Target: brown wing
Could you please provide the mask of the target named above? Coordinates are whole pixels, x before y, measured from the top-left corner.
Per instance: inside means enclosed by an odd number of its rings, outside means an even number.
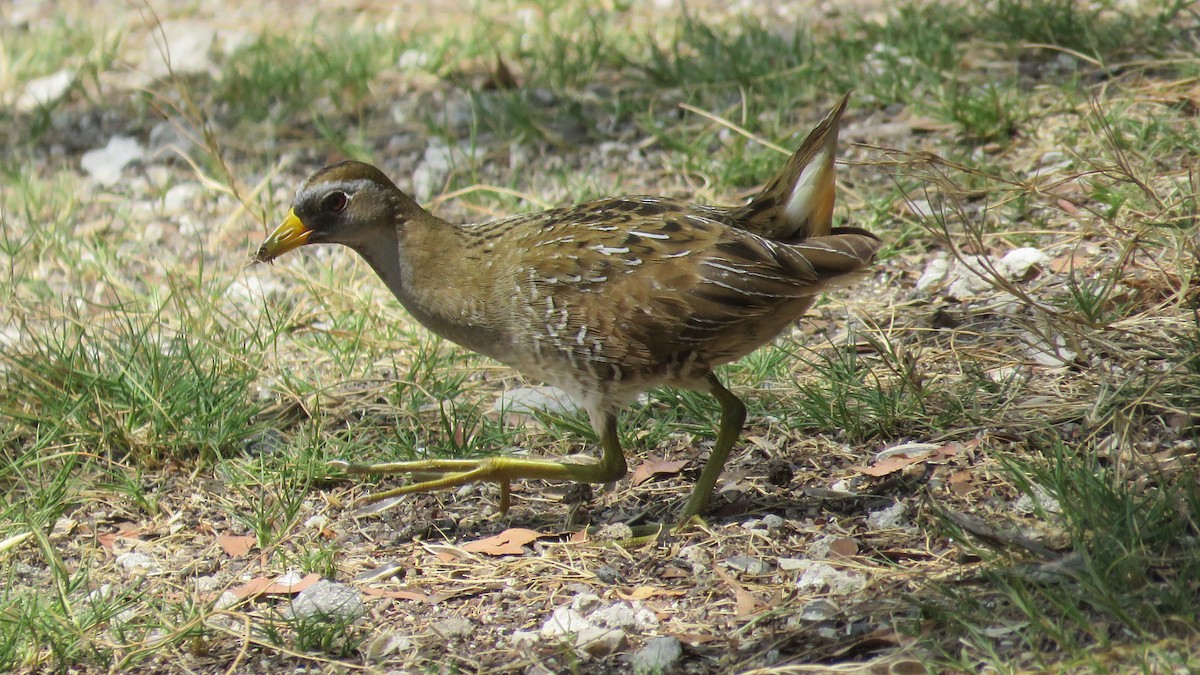
[[[528,251],[518,279],[513,279],[514,296],[528,300],[525,329],[514,337],[532,343],[542,360],[555,351],[576,365],[654,372],[690,361],[709,366],[733,360],[767,342],[796,319],[828,282],[866,266],[879,242],[864,232],[841,233],[791,244],[769,240],[696,214],[689,205],[674,201],[633,198],[598,202],[563,211],[536,232],[521,228],[522,247]]]

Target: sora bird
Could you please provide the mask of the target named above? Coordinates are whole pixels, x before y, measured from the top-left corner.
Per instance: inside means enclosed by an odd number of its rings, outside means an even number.
[[[480,480],[500,483],[502,513],[507,507],[512,479],[557,479],[593,483],[615,482],[628,468],[617,434],[617,412],[645,390],[665,385],[711,393],[721,406],[717,440],[679,519],[681,525],[702,514],[747,414],[741,400],[721,383],[712,370],[756,350],[790,327],[825,289],[848,282],[867,266],[882,243],[872,233],[853,227],[832,228],[837,136],[848,93],[807,137],[780,172],[745,206],[729,208],[702,206],[667,198],[644,196],[610,198],[482,223],[455,225],[424,210],[375,167],[349,160],[319,169],[300,186],[287,217],[259,248],[255,259],[264,263],[307,243],[345,244],[364,258],[411,315],[437,335],[509,365],[525,375],[559,387],[586,410],[603,452],[598,462],[504,457],[339,465],[356,474],[408,473],[434,476],[365,499],[374,502],[400,494],[437,490]]]

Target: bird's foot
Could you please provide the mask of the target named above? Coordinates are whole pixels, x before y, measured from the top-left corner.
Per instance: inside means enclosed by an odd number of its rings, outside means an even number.
[[[511,502],[510,484],[512,480],[525,479],[571,480],[581,482],[608,482],[610,473],[600,464],[593,462],[576,462],[504,457],[489,457],[478,459],[438,459],[369,464],[334,461],[331,466],[351,475],[374,475],[407,474],[413,477],[414,482],[395,488],[366,495],[354,503],[362,507],[361,514],[373,514],[385,512],[400,503],[399,496],[448,489],[475,482],[494,482],[500,485],[500,500],[498,508],[501,515],[507,512]]]

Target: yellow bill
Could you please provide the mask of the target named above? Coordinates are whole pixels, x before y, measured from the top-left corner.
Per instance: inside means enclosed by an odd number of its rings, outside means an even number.
[[[271,233],[260,247],[255,257],[257,262],[270,262],[281,255],[301,246],[307,243],[312,231],[303,224],[295,214],[293,209],[289,209],[287,216],[281,224]]]

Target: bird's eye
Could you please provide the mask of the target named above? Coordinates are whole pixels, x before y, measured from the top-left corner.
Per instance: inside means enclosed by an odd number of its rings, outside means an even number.
[[[338,191],[330,193],[323,201],[322,203],[324,211],[336,213],[344,210],[348,203],[349,197],[345,192]]]

